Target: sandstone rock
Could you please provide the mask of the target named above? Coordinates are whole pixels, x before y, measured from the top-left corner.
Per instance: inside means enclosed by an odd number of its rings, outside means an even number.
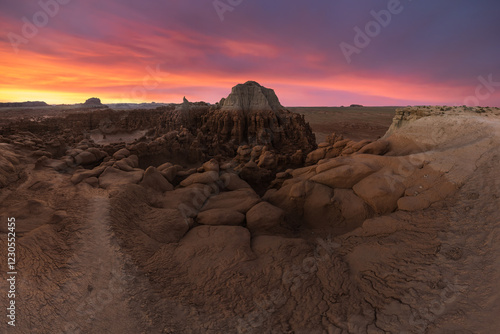
[[[127,160],[128,158],[126,159],[122,159],[118,161],[113,164],[113,167],[117,168],[123,171],[132,171],[134,168],[131,163],[131,162]]]
[[[77,184],[88,178],[97,177],[101,175],[104,171],[107,168],[104,166],[100,166],[90,170],[84,169],[76,170],[72,177],[71,176],[71,181],[73,184]]]
[[[83,152],[83,150],[79,149],[74,148],[76,149],[71,149],[67,150],[65,154],[72,157],[76,157],[79,154]]]
[[[260,197],[251,189],[245,188],[237,190],[226,192],[221,193],[210,198],[208,200],[202,208],[201,211],[206,211],[212,209],[219,209],[230,208],[244,214],[251,208],[259,202],[260,202]]]
[[[246,213],[247,227],[249,229],[253,232],[254,231],[261,231],[270,230],[274,228],[279,227],[284,223],[284,219],[285,215],[283,210],[267,202],[261,202],[253,207]]]
[[[361,225],[363,221],[369,217],[371,213],[366,203],[354,193],[354,191],[350,189],[335,189],[333,195],[332,200],[340,209],[342,216],[345,220],[345,225],[350,229]]]
[[[231,94],[226,98],[222,107],[222,110],[228,110],[232,111],[234,110],[247,112],[256,111],[278,111],[284,109],[274,91],[266,88],[253,81],[249,81],[244,84],[240,84],[232,88]]]
[[[122,148],[113,154],[113,158],[117,159],[118,160],[125,158],[127,158],[131,154],[129,150],[125,148]]]
[[[92,147],[88,149],[87,150],[87,151],[93,154],[96,158],[99,161],[109,155],[105,152],[96,148]]]
[[[230,172],[221,175],[220,178],[224,186],[224,189],[229,191],[236,190],[244,188],[251,188],[249,184],[240,178],[237,174]]]
[[[139,166],[139,159],[137,155],[131,155],[123,160],[128,163],[128,164],[134,168],[138,168]]]
[[[306,164],[309,165],[317,163],[320,160],[325,158],[326,152],[326,148],[319,148],[309,153],[306,158]]]
[[[343,220],[339,208],[333,205],[332,200],[334,196],[334,192],[331,188],[321,184],[311,182],[307,182],[305,190],[305,198],[303,204],[303,221],[305,225],[310,228],[317,229],[331,228]]]
[[[101,188],[107,189],[111,187],[115,187],[120,186],[127,184],[136,184],[140,182],[143,177],[144,171],[140,169],[135,169],[131,171],[125,172],[127,171],[122,171],[111,167],[107,167],[104,172],[100,175],[99,180],[99,184]]]
[[[17,155],[14,150],[10,145],[0,144],[0,188],[4,187],[13,182],[19,179],[17,173],[19,170],[19,164],[20,162]],[[48,159],[46,156],[44,159]]]
[[[90,177],[83,180],[83,182],[84,182],[95,188],[99,187],[99,181],[97,177]]]
[[[15,233],[21,235],[27,233],[45,224],[54,223],[58,221],[57,217],[54,218],[55,210],[50,207],[48,203],[42,200],[34,199],[30,199],[17,204],[9,208],[10,214],[16,218],[16,228]],[[5,233],[9,232],[7,229],[7,224],[0,224],[0,232]]]
[[[173,164],[169,162],[167,162],[157,167],[158,171],[160,171],[160,172],[168,169],[169,168],[173,167]]]
[[[179,171],[183,168],[180,166],[173,166],[164,169],[160,171],[163,176],[170,182],[172,183],[177,175],[178,171]]]
[[[97,106],[101,106],[102,104],[100,99],[98,98],[93,97],[88,99],[83,103],[84,105]]]
[[[47,156],[45,157],[51,158],[53,157],[51,153],[43,150],[36,150],[31,154],[32,156],[37,158],[43,156]]]
[[[260,156],[257,164],[259,168],[271,169],[275,169],[277,165],[277,161],[276,156],[273,152],[268,151],[264,151]]]
[[[339,166],[335,168],[330,169],[318,174],[309,180],[326,185],[332,188],[351,188],[357,183],[369,175],[375,172],[373,169],[361,163],[354,163],[352,164]]]
[[[349,147],[355,152],[356,152],[360,150],[371,143],[373,141],[366,139],[355,143]]]
[[[304,157],[304,153],[302,150],[298,150],[293,154],[291,155],[290,159],[290,163],[295,166],[299,166],[303,164],[305,159]]]
[[[79,154],[74,158],[77,165],[87,165],[92,164],[98,161],[97,157],[95,155],[88,151],[85,151]]]
[[[187,217],[193,218],[197,216],[200,210],[207,200],[215,191],[212,187],[201,184],[194,184],[185,188],[180,188],[164,193],[162,202],[160,206],[164,208],[179,209],[184,216]]]
[[[198,214],[197,219],[198,223],[204,225],[234,225],[232,226],[242,225],[245,219],[245,215],[241,213],[230,208],[225,209],[213,209],[201,212]]]
[[[195,183],[208,184],[215,182],[219,180],[219,176],[218,172],[213,171],[209,171],[209,172],[200,173],[196,173],[191,175],[180,183],[181,186],[186,187]]]
[[[422,210],[428,208],[432,204],[439,201],[443,200],[447,197],[452,194],[457,190],[457,186],[451,182],[444,180],[442,180],[435,183],[431,188],[427,189],[420,193],[415,196],[408,196],[400,198],[397,203],[399,210],[410,211],[417,211]]]
[[[372,143],[368,144],[359,150],[356,154],[365,154],[382,155],[386,153],[390,150],[390,142],[386,140],[381,139]]]
[[[377,214],[387,214],[393,212],[397,207],[397,201],[401,198],[405,191],[405,187],[400,178],[397,176],[387,171],[380,171],[365,178],[358,183],[353,188],[354,192],[374,209]]]
[[[150,188],[163,193],[164,192],[173,190],[173,187],[163,176],[156,168],[152,166],[145,170],[144,176],[140,184],[143,186]]]
[[[204,163],[202,166],[202,167],[206,173],[207,172],[213,171],[219,173],[219,164],[216,159],[212,159],[209,161]]]
[[[48,158],[44,156],[40,158],[39,158],[35,164],[35,169],[40,169],[44,167],[52,168],[53,169],[60,172],[64,172],[68,170],[68,166],[65,161],[58,160],[54,159],[48,159]]]

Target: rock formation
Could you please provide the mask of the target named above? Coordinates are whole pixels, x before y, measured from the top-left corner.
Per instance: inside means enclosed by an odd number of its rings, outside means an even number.
[[[41,101],[32,101],[34,102],[28,101],[30,102],[14,102],[0,103],[0,108],[8,107],[12,108],[13,107],[17,108],[24,107],[44,107],[49,105],[45,102]]]
[[[102,104],[100,99],[98,98],[92,97],[94,98],[90,98],[85,101],[84,105],[95,106],[101,106]]]
[[[386,137],[375,141],[353,142],[334,134],[315,151],[312,134],[301,116],[285,111],[272,91],[251,82],[235,87],[229,97],[216,106],[186,101],[181,105],[123,115],[107,109],[36,123],[18,122],[0,130],[0,218],[16,217],[17,259],[19,302],[25,321],[18,321],[18,332],[221,333],[448,333],[461,332],[496,333],[500,328],[499,247],[500,151],[500,109],[449,110],[413,108],[401,110]],[[98,144],[88,134],[109,121],[109,133],[146,130],[145,136],[130,142]],[[7,258],[7,224],[0,224],[0,257]]]

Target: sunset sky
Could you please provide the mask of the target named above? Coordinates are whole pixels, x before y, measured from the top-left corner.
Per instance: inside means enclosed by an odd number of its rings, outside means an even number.
[[[367,105],[402,105],[431,104],[500,106],[500,1],[443,0],[439,1],[421,0],[310,1],[288,0],[206,0],[202,1],[186,0],[46,0],[36,1],[0,1],[0,102],[44,100],[48,103],[80,103],[91,97],[99,97],[105,103],[132,102],[181,102],[183,96],[192,101],[215,102],[228,95],[232,86],[251,80],[274,89],[284,106],[332,106],[356,103]]]

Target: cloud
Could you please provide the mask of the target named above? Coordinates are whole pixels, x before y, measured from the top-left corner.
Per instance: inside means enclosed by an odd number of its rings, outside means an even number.
[[[497,64],[500,53],[500,45],[495,42],[499,24],[496,17],[500,4],[490,1],[486,7],[465,0],[432,2],[402,0],[403,11],[392,18],[391,23],[380,32],[360,54],[354,54],[352,64],[347,63],[339,47],[340,42],[353,43],[355,26],[364,27],[373,17],[370,12],[386,9],[388,1],[278,1],[270,2],[261,0],[245,1],[226,14],[222,23],[210,2],[181,1],[90,1],[73,1],[62,7],[44,28],[15,54],[7,37],[8,32],[21,33],[23,17],[30,18],[40,9],[36,2],[3,2],[0,7],[3,34],[0,38],[0,70],[2,74],[0,100],[18,99],[21,92],[50,92],[52,97],[59,93],[65,100],[92,95],[111,100],[124,99],[143,82],[149,68],[160,66],[163,73],[160,84],[140,96],[147,100],[166,101],[177,100],[184,95],[214,103],[228,93],[231,86],[249,80],[255,80],[275,89],[286,105],[335,105],[355,103],[372,104],[461,104],[466,97],[474,93],[479,77],[491,74],[500,81]],[[500,105],[500,94],[495,91],[485,104]]]

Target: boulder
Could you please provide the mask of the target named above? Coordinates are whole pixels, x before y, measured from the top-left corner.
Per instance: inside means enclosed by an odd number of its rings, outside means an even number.
[[[363,179],[353,187],[354,192],[367,203],[371,206],[376,213],[381,215],[393,212],[398,206],[398,201],[403,195],[405,191],[405,186],[401,181],[401,177],[394,174],[386,170],[382,170]]]
[[[364,220],[368,218],[371,214],[368,205],[350,189],[334,189],[334,195],[332,199],[334,205],[339,207],[341,214],[345,221],[344,226],[354,228],[360,226]]]
[[[100,175],[99,180],[99,184],[101,188],[107,189],[111,187],[119,186],[127,184],[136,184],[140,182],[143,177],[144,171],[140,169],[134,169],[131,171],[126,172],[112,167],[107,167],[104,172]]]
[[[207,171],[209,172],[200,173],[196,173],[191,175],[181,182],[180,185],[184,187],[197,183],[204,184],[209,184],[215,182],[220,179],[219,178],[219,173],[214,171]]]
[[[326,153],[327,149],[325,148],[319,148],[309,153],[306,158],[306,165],[309,165],[317,163],[320,160],[325,158]]]
[[[259,168],[271,169],[275,169],[277,165],[277,161],[276,156],[273,152],[268,151],[264,151],[260,156],[257,164]]]
[[[86,150],[96,156],[97,160],[101,160],[107,156],[109,155],[105,152],[93,147],[89,148]]]
[[[171,167],[173,167],[173,164],[169,162],[168,162],[166,163],[165,163],[157,167],[158,171],[160,171],[160,172],[165,170]]]
[[[164,192],[173,190],[173,187],[167,180],[156,168],[151,166],[145,171],[143,179],[140,184],[143,186],[153,189],[160,192]]]
[[[214,171],[215,172],[219,173],[219,164],[216,159],[212,159],[209,161],[205,162],[202,166],[203,170],[206,172]]]
[[[244,189],[235,190],[235,191],[224,192],[209,198],[208,200],[202,208],[201,211],[205,211],[213,209],[219,209],[230,208],[244,214],[255,205],[260,202],[260,198],[253,189],[244,188]]]
[[[177,175],[177,173],[183,168],[180,166],[172,166],[159,171],[161,172],[161,174],[170,182],[172,183]]]
[[[199,211],[214,191],[213,187],[201,184],[195,184],[185,188],[178,188],[173,191],[169,191],[163,194],[163,198],[161,206],[165,208],[179,209],[184,215],[192,218],[196,217]]]
[[[379,140],[372,143],[368,144],[360,149],[356,154],[365,154],[382,155],[386,153],[390,150],[390,142],[386,140],[382,139]]]
[[[79,153],[74,159],[76,164],[79,165],[87,165],[92,164],[98,161],[97,157],[92,153],[88,151],[86,151]]]
[[[235,226],[242,225],[245,219],[245,215],[237,211],[230,208],[225,209],[213,209],[205,211],[199,213],[197,217],[197,223],[204,225],[231,225]]]
[[[229,172],[227,173],[223,173],[220,177],[221,180],[223,184],[225,190],[231,191],[240,189],[245,188],[251,188],[249,184],[240,178],[236,173]]]
[[[113,167],[117,168],[123,171],[132,171],[134,168],[128,160],[128,158],[124,159],[122,159],[118,161],[113,164]]]
[[[117,159],[118,160],[125,158],[127,158],[131,154],[129,150],[125,148],[122,148],[113,154],[113,158]]]
[[[97,177],[90,177],[85,179],[84,178],[83,182],[90,185],[91,186],[95,188],[99,187],[99,182]]]
[[[107,167],[103,166],[99,166],[91,170],[83,169],[76,170],[75,172],[71,178],[71,182],[76,185],[77,184],[81,182],[87,178],[97,177],[101,175]]]
[[[351,188],[357,183],[369,175],[376,171],[364,164],[360,163],[353,163],[348,165],[343,165],[330,169],[318,174],[309,180],[326,185],[332,188]]]
[[[253,232],[256,231],[270,230],[274,228],[279,227],[284,223],[285,214],[283,210],[267,202],[261,202],[250,209],[246,214],[247,228]]]

